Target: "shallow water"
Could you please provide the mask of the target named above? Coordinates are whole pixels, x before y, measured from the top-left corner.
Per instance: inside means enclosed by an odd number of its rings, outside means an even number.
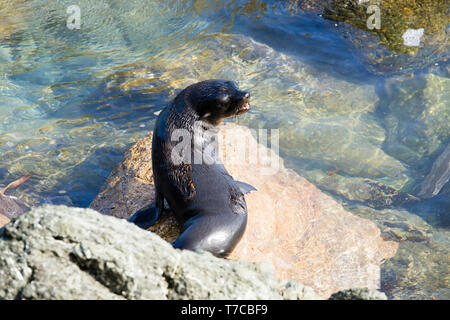
[[[433,163],[449,142],[450,103],[448,70],[443,63],[402,75],[381,76],[372,74],[360,54],[339,31],[343,24],[328,20],[310,11],[291,11],[280,1],[124,1],[88,0],[78,1],[81,11],[81,30],[70,30],[65,26],[71,1],[25,0],[0,0],[0,185],[5,185],[23,175],[32,174],[32,178],[12,193],[31,204],[58,203],[87,207],[123,153],[132,143],[152,130],[156,115],[182,88],[194,82],[210,78],[235,79],[241,87],[251,91],[253,108],[247,115],[232,120],[251,127],[280,129],[280,151],[287,164],[342,203],[355,214],[376,221],[386,238],[400,241],[399,253],[382,267],[382,288],[391,298],[430,299],[450,299],[449,240],[450,186],[446,185],[437,197],[427,200],[413,200]]]

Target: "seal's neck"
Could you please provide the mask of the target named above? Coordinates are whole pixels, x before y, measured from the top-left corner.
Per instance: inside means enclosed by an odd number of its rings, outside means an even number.
[[[175,112],[182,122],[189,127],[193,127],[196,122],[201,122],[205,128],[205,130],[209,130],[220,125],[224,119],[215,117],[212,113],[206,111],[204,112],[201,110],[202,108],[198,106],[194,106],[188,99],[181,99],[182,95],[180,94],[174,102],[172,107]]]

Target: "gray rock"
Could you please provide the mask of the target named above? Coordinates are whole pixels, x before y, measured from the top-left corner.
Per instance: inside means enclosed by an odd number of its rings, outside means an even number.
[[[357,288],[353,289],[343,290],[333,294],[330,296],[329,300],[387,300],[387,298],[385,294],[379,291],[373,289],[361,288]]]
[[[153,233],[142,230],[124,220],[102,215],[90,209],[73,208],[48,205],[31,210],[0,230],[0,299],[319,299],[312,289],[295,283],[278,280],[271,264],[219,259],[208,253],[176,250],[169,244]]]

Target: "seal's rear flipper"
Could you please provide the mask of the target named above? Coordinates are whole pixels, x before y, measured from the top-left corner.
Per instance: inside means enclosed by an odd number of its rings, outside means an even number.
[[[245,194],[252,192],[250,191],[257,191],[257,189],[251,185],[244,182],[239,181],[235,181],[236,184],[244,195]]]
[[[159,213],[160,211],[156,206],[155,204],[152,204],[141,209],[135,213],[130,217],[128,221],[133,223],[137,225],[139,227],[145,229],[147,229],[155,224],[159,217]]]

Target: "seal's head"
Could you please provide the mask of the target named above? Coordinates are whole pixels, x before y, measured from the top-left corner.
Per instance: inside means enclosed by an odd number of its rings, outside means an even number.
[[[219,124],[225,118],[239,115],[246,112],[250,109],[249,100],[251,95],[247,92],[239,90],[235,82],[222,80],[206,80],[190,86],[185,89],[185,101],[197,114],[199,118],[215,125]]]

